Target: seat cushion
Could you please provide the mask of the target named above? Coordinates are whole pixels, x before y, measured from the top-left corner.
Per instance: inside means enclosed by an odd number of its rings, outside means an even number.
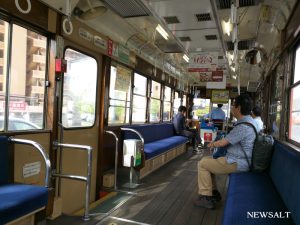
[[[188,138],[183,136],[171,136],[173,137],[166,138],[156,141],[149,143],[144,145],[144,153],[145,151],[146,160],[156,156],[175,147],[185,143],[188,141]]]
[[[12,184],[10,185],[4,185],[0,186],[0,224],[4,224],[15,219],[25,215],[33,211],[43,207],[47,205],[48,197],[48,190],[46,187],[29,185],[17,184]]]
[[[288,219],[278,218],[261,218],[265,216],[259,213],[270,212],[281,212],[285,216],[285,212],[289,212],[284,205],[284,204],[273,184],[271,179],[267,173],[258,173],[249,172],[245,173],[239,173],[231,174],[228,187],[227,198],[223,218],[223,225],[257,224],[269,225],[280,224],[285,225],[290,224],[294,224],[290,214]],[[251,213],[256,217],[258,218],[251,218]],[[258,212],[258,214],[253,214],[254,212]]]
[[[271,164],[270,171],[270,175],[274,184],[285,204],[291,213],[296,224],[300,224],[300,193],[299,189],[300,185],[300,153],[283,144],[276,141],[274,147],[274,151]]]
[[[140,125],[124,126],[124,128],[129,128],[134,129],[140,133],[143,136],[145,144],[162,139],[170,137],[175,135],[174,128],[172,123],[162,123],[160,124],[146,124]],[[123,135],[124,139],[139,139],[137,135],[134,133],[130,131],[123,131]]]

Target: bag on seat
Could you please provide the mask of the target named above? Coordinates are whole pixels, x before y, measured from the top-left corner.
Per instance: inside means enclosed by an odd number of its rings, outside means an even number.
[[[273,151],[273,145],[274,141],[272,136],[261,133],[257,133],[256,129],[253,124],[245,122],[243,122],[238,124],[238,125],[243,124],[250,126],[254,129],[256,136],[256,137],[253,148],[252,157],[252,162],[250,167],[251,171],[258,172],[262,172],[266,170],[269,166],[270,165]],[[250,164],[249,160],[245,152],[243,151],[247,159],[249,166]]]

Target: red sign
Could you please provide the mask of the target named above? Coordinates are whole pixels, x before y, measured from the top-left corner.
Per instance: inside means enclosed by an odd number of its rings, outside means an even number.
[[[209,142],[212,141],[212,133],[204,133],[204,140],[205,142]]]
[[[55,65],[55,72],[58,73],[66,73],[67,71],[67,60],[59,58],[57,60],[56,58]]]
[[[110,39],[109,38],[107,44],[108,44],[107,48],[107,52],[108,56],[112,56],[113,50],[113,41]]]
[[[217,71],[212,71],[212,81],[217,82],[222,82],[223,80],[223,71],[221,70],[215,70]]]

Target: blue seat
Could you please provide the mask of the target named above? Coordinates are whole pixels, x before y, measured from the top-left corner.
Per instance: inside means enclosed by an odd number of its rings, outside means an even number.
[[[291,149],[285,145],[276,141],[274,147],[274,151],[269,172],[261,173],[254,173],[252,172],[231,174],[228,187],[227,198],[223,216],[223,225],[252,224],[260,224],[267,225],[280,224],[284,225],[291,224],[300,224],[300,203],[300,194],[299,190],[300,180],[300,154]]]
[[[188,138],[183,136],[177,136],[174,130],[173,123],[163,123],[161,124],[147,124],[139,125],[125,126],[123,127],[135,129],[137,131],[143,136],[145,144],[144,147],[144,151],[146,159],[150,159],[156,156],[173,148],[188,142]],[[123,131],[123,139],[140,139],[135,133],[128,131]]]
[[[44,207],[47,205],[48,197],[48,188],[42,186],[38,186],[22,184],[12,184],[9,182],[10,168],[10,164],[11,160],[9,160],[10,152],[9,154],[10,144],[8,138],[5,136],[0,136],[0,163],[1,167],[0,174],[0,224],[4,224],[14,220]]]

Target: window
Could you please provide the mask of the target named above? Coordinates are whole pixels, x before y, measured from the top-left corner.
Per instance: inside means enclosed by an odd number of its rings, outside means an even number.
[[[67,61],[67,73],[64,74],[63,101],[62,118],[62,122],[63,126],[67,128],[80,127],[88,127],[93,126],[95,121],[96,101],[97,72],[97,63],[95,59],[89,56],[72,49],[68,48],[65,52],[65,58]],[[34,82],[39,82],[39,79]]]
[[[173,115],[177,115],[176,114],[178,111],[178,109],[181,104],[181,98],[179,97],[179,93],[177,92],[176,91],[174,95],[173,110]]]
[[[3,66],[0,66],[0,75],[3,75],[4,69],[3,71]]]
[[[135,73],[134,76],[134,80],[133,99],[133,106],[132,111],[133,109],[132,116],[132,123],[145,123],[146,119],[146,113],[147,99],[146,95],[147,91],[147,78]]]
[[[194,105],[193,106],[193,115],[194,119],[199,119],[203,118],[207,115],[209,115],[210,105],[210,99],[194,98],[193,101]]]
[[[165,87],[164,91],[163,108],[163,121],[170,121],[171,117],[171,88],[166,86]]]
[[[0,58],[3,58],[4,56],[4,51],[0,49]]]
[[[187,98],[187,96],[185,95],[183,95],[182,104],[184,106],[186,106]]]
[[[295,65],[294,74],[294,78],[291,89],[290,96],[290,112],[289,131],[289,139],[290,139],[299,143],[300,143],[300,137],[299,133],[300,129],[300,46],[299,46],[296,51]]]
[[[39,129],[43,128],[44,120],[44,108],[45,88],[46,70],[45,72],[47,49],[47,38],[40,34],[17,25],[13,24],[12,30],[9,30],[8,23],[4,22],[4,48],[2,56],[3,60],[3,82],[1,80],[3,92],[1,92],[1,101],[5,101],[3,97],[6,93],[5,86],[6,88],[6,68],[9,64],[10,77],[9,92],[9,104],[7,109],[9,114],[8,123],[8,130],[24,130]],[[36,76],[43,81],[39,84],[31,82]],[[8,33],[11,33],[12,40],[11,47],[8,46]],[[10,63],[6,58],[6,51],[11,51],[11,58]],[[1,108],[1,114],[5,116],[5,109]],[[0,105],[8,105],[6,103]]]
[[[124,67],[117,65],[112,65],[111,68],[110,80],[109,101],[109,107],[108,124],[122,124],[129,123],[129,114],[131,98],[130,99],[131,93],[131,75],[132,71]]]
[[[4,33],[0,33],[0,42],[4,42]],[[1,25],[1,24],[0,23],[0,25]]]
[[[153,81],[151,83],[151,87],[150,104],[150,117],[149,121],[152,122],[159,122],[160,120],[161,114],[160,116],[161,104],[161,84],[157,82]]]

